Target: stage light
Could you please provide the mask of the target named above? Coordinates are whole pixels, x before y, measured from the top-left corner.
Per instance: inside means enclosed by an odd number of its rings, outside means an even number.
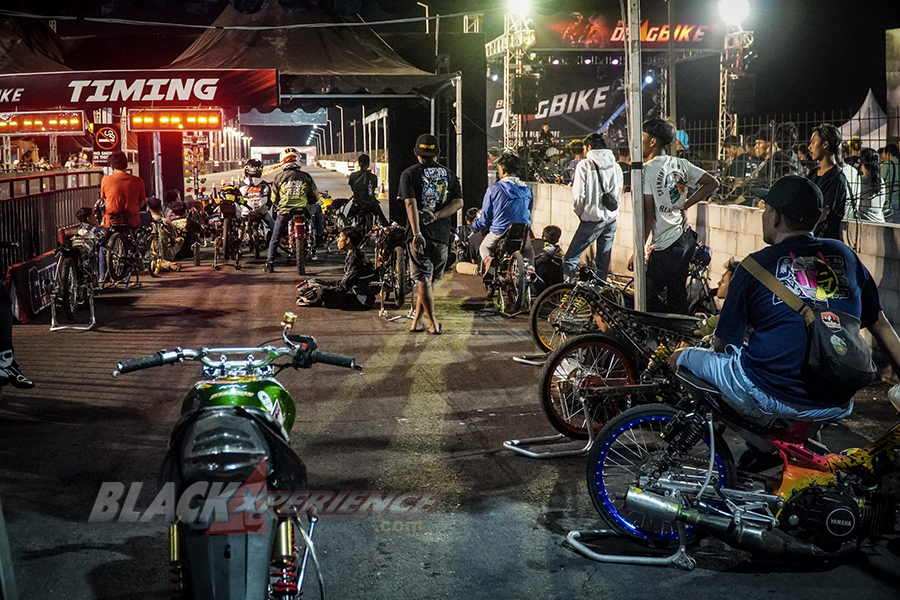
[[[560,59],[556,58],[554,58],[551,62],[551,64],[555,66],[560,64]]]
[[[179,131],[187,129],[200,131],[221,130],[222,109],[134,109],[128,111],[128,120],[132,129],[142,131]]]
[[[748,0],[721,0],[718,4],[720,15],[727,25],[732,26],[740,26],[742,22],[746,19],[749,13],[749,4]]]
[[[20,133],[37,134],[61,134],[82,135],[84,131],[79,118],[83,113],[79,111],[55,110],[51,111],[37,111],[4,113],[0,114],[0,127],[3,131],[3,135],[15,135]]]
[[[614,58],[611,62],[612,65],[615,66],[619,65],[620,62],[618,58]]]
[[[588,58],[583,60],[583,64],[588,65],[592,64],[592,59]]]
[[[496,82],[497,81],[499,80],[499,76],[498,74],[494,74],[491,76],[491,80]]]
[[[655,81],[653,75],[648,73],[645,77],[644,80],[646,84],[651,84]]]

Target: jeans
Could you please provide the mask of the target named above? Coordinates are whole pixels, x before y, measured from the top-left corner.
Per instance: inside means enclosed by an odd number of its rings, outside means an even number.
[[[686,286],[691,256],[694,246],[693,237],[689,232],[685,232],[677,241],[664,250],[652,250],[649,257],[647,268],[647,301],[648,311],[655,312],[681,314],[688,314],[689,310]]]
[[[715,386],[729,405],[744,417],[754,421],[766,423],[780,417],[794,420],[815,421],[846,417],[852,412],[853,400],[842,406],[816,408],[812,407],[792,405],[775,398],[758,388],[747,376],[741,363],[741,349],[733,345],[728,345],[725,353],[718,353],[708,349],[696,348],[688,348],[682,351],[678,358],[677,366],[686,368],[699,378]]]
[[[278,241],[285,232],[290,219],[289,214],[284,214],[278,213],[273,223],[270,225],[272,232],[267,254],[267,262],[274,262],[275,253],[278,245]],[[311,217],[316,229],[316,240],[322,240],[324,235],[324,216],[321,209],[321,205],[315,203],[306,207],[307,211]],[[264,218],[264,222],[269,226],[269,222]]]
[[[570,243],[563,260],[564,276],[569,277],[573,275],[582,254],[596,241],[596,250],[595,265],[597,273],[601,278],[606,279],[609,271],[610,259],[614,236],[617,226],[616,217],[599,222],[581,221]]]

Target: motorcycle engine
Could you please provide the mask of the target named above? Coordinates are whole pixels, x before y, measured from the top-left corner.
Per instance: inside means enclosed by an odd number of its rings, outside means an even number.
[[[855,498],[848,493],[832,487],[812,486],[793,495],[787,503],[780,517],[781,527],[801,537],[810,537],[816,545],[825,550],[834,550],[849,541],[853,541],[861,535],[861,524],[859,505]]]

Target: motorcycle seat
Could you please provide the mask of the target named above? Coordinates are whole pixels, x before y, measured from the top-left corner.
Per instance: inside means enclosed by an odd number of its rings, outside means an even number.
[[[528,225],[524,223],[514,223],[507,228],[498,241],[497,248],[501,250],[502,254],[511,256],[514,252],[522,250],[529,237],[530,229]]]
[[[677,314],[642,312],[622,307],[618,310],[627,318],[640,324],[648,326],[675,332],[682,335],[694,337],[694,333],[699,327],[700,317]]]

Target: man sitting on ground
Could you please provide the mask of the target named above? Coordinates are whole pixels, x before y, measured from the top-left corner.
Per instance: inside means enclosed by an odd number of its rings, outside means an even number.
[[[314,280],[308,280],[298,285],[298,305],[315,306],[324,306],[328,308],[339,308],[345,310],[363,310],[373,307],[375,300],[375,294],[371,284],[374,279],[374,269],[370,261],[365,256],[360,248],[365,235],[355,227],[345,227],[341,231],[337,240],[337,248],[346,252],[343,278],[337,283]]]

